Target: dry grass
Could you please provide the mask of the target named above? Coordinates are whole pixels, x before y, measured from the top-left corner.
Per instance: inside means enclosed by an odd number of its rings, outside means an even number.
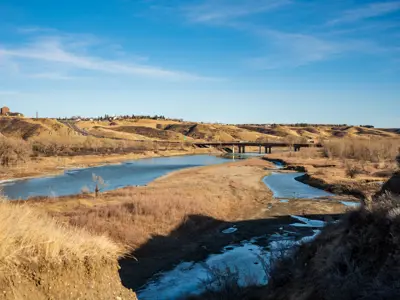
[[[48,264],[50,265],[55,264],[57,265],[72,261],[99,260],[105,260],[109,261],[117,259],[122,253],[122,248],[104,236],[94,236],[81,229],[72,228],[68,226],[62,225],[45,214],[26,205],[19,205],[1,199],[0,204],[0,272],[5,273],[13,273],[18,271],[18,265],[22,264],[26,265],[31,263],[35,265]]]
[[[169,190],[153,191],[147,194],[143,193],[138,194],[127,189],[113,196],[118,200],[118,204],[113,204],[91,208],[83,208],[71,211],[65,214],[66,219],[74,226],[83,227],[102,234],[106,234],[115,240],[133,247],[137,246],[149,238],[151,234],[166,234],[179,224],[185,221],[187,216],[195,214],[206,215],[211,215],[219,219],[226,219],[230,212],[231,208],[229,204],[225,201],[215,201],[210,197],[206,199],[197,199],[184,193],[174,190]]]
[[[114,240],[135,248],[145,242],[153,235],[167,235],[176,227],[187,220],[188,215],[199,215],[208,216],[221,220],[232,220],[249,214],[258,202],[266,201],[270,195],[260,179],[265,175],[265,171],[259,167],[242,166],[228,167],[216,166],[195,170],[186,170],[156,181],[147,187],[127,188],[104,193],[95,199],[87,195],[83,195],[72,197],[66,197],[57,201],[49,201],[37,204],[43,207],[56,217],[76,226],[83,227],[100,234],[106,234]],[[186,224],[188,230],[200,230],[205,224]],[[263,165],[268,163],[260,161]]]
[[[393,161],[399,152],[400,146],[400,139],[378,138],[367,140],[357,139],[336,139],[323,142],[324,155],[329,158],[352,159],[362,161],[378,163],[384,161]]]
[[[357,165],[347,162],[345,165],[345,172],[347,176],[351,178],[355,178],[358,175],[363,173],[362,171]]]

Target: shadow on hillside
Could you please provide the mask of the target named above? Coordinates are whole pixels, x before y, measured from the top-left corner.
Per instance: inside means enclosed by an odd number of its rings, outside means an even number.
[[[219,253],[223,247],[256,237],[275,233],[282,229],[287,229],[299,233],[299,235],[311,235],[313,231],[309,228],[293,227],[289,224],[298,222],[289,216],[281,216],[270,219],[261,219],[240,221],[231,223],[200,215],[191,215],[167,236],[162,236],[158,235],[154,236],[146,243],[139,248],[135,250],[126,258],[120,259],[119,263],[120,267],[119,273],[123,285],[128,288],[136,291],[141,287],[156,273],[170,270],[182,261],[201,261],[211,254]],[[327,220],[338,219],[342,215],[304,215],[303,217],[320,220]],[[236,232],[229,234],[222,233],[223,230],[233,226],[237,228]]]

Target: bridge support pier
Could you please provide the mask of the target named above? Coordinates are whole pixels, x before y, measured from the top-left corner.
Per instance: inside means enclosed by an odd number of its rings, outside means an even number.
[[[259,154],[262,154],[262,148],[260,144],[259,147]]]

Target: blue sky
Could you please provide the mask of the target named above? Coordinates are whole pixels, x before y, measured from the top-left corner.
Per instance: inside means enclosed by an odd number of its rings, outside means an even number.
[[[79,115],[93,116],[107,114],[160,114],[197,121],[210,121],[234,123],[252,123],[291,122],[371,124],[381,127],[400,127],[400,1],[333,0],[329,1],[295,0],[198,0],[194,1],[128,0],[91,1],[87,0],[1,0],[0,5],[0,105],[6,105],[29,116],[34,116],[37,110],[41,116],[51,117]]]

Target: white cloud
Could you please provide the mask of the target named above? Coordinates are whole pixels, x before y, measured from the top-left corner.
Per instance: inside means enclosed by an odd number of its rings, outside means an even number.
[[[382,2],[372,3],[360,8],[355,9],[346,11],[340,17],[335,19],[328,22],[328,25],[334,25],[347,23],[351,23],[366,19],[382,16],[400,10],[400,1],[393,1],[391,2]]]
[[[250,64],[254,67],[262,69],[271,69],[295,67],[306,65],[310,63],[324,60],[342,52],[343,50],[339,44],[322,39],[309,35],[302,34],[286,33],[278,31],[266,30],[264,36],[269,46],[269,52],[272,54],[256,58],[250,59]]]
[[[28,74],[27,77],[39,79],[59,80],[65,80],[82,79],[82,77],[76,77],[65,75],[61,73],[51,72],[45,72],[43,73],[38,73]]]
[[[66,70],[73,73],[83,71],[98,72],[106,74],[115,74],[156,78],[171,80],[213,80],[213,78],[208,78],[185,72],[166,69],[159,67],[141,64],[134,61],[118,60],[105,58],[91,54],[92,53],[91,40],[83,40],[79,38],[74,38],[72,35],[47,36],[34,38],[33,42],[27,43],[21,46],[13,47],[0,47],[0,57],[18,65],[23,71],[24,67],[29,68],[29,72],[35,73],[37,78],[65,79],[69,77],[69,74],[64,74]],[[46,69],[45,73],[42,71],[44,66]],[[35,70],[30,70],[35,67]]]
[[[192,22],[205,23],[216,23],[265,12],[292,3],[288,0],[249,0],[245,1],[241,0],[206,0],[202,4],[191,6],[183,8],[184,15]]]
[[[371,41],[355,40],[330,40],[320,37],[310,35],[293,33],[288,33],[270,30],[263,30],[263,36],[268,46],[268,51],[270,54],[248,60],[253,68],[264,69],[293,68],[317,62],[324,61],[343,55],[350,53],[377,54],[389,51],[380,47]]]

